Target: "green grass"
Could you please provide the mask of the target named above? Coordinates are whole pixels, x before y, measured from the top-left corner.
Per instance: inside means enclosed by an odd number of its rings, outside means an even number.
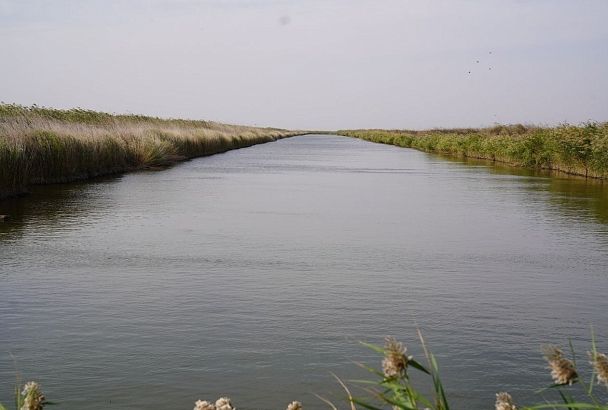
[[[358,364],[370,373],[370,379],[343,381],[337,376],[333,375],[346,393],[346,408],[353,410],[365,409],[376,410],[449,410],[453,408],[441,378],[438,363],[419,330],[418,336],[423,352],[422,360],[407,354],[407,348],[393,337],[387,337],[385,346],[361,343],[377,353],[382,360],[380,370],[363,364]],[[598,351],[597,344],[592,330],[590,350],[587,354],[591,372],[586,378],[570,342],[567,354],[556,346],[544,346],[545,357],[548,365],[547,380],[553,379],[553,384],[534,392],[537,397],[538,404],[520,406],[517,399],[505,392],[496,393],[495,410],[587,409],[608,410],[608,356]],[[15,410],[40,410],[47,405],[55,404],[47,401],[38,383],[30,382],[23,385],[19,378],[15,387]],[[199,400],[195,402],[195,410],[235,410],[230,398],[222,397],[215,402]],[[341,406],[321,396],[316,396],[331,409],[338,410]],[[287,406],[287,410],[303,410],[302,403],[294,401]],[[423,392],[418,386],[425,385],[430,387]],[[8,409],[0,404],[0,410]],[[353,386],[356,390],[350,390],[349,385]]]
[[[383,357],[381,369],[360,365],[371,373],[372,378],[364,380],[353,380],[346,383],[336,377],[346,394],[349,410],[365,409],[378,410],[448,410],[452,407],[440,376],[439,364],[419,331],[418,335],[425,356],[419,362],[415,357],[407,355],[407,349],[393,338],[388,338],[385,347],[363,343]],[[497,392],[495,410],[584,409],[608,410],[608,358],[598,351],[595,339],[592,333],[590,350],[586,356],[591,368],[589,376],[585,377],[575,358],[575,352],[570,343],[570,352],[566,353],[554,346],[545,346],[545,351],[549,351],[550,355],[544,354],[552,374],[547,373],[547,380],[553,379],[553,383],[535,392],[538,404],[519,406],[517,397],[513,398],[506,392]],[[423,393],[417,386],[424,385],[424,378],[428,379],[428,393]],[[334,409],[339,408],[327,399],[318,397]],[[355,386],[357,394],[354,396],[347,384]]]
[[[354,137],[370,141],[454,156],[489,160],[523,167],[554,170],[572,174],[595,178],[608,178],[608,123],[590,123],[580,126],[566,125],[550,128],[521,126],[521,124],[480,129],[442,129],[423,131],[393,130],[338,130],[338,135]]]
[[[26,192],[29,185],[66,182],[150,167],[164,166],[180,160],[223,152],[233,149],[271,141],[302,133],[278,129],[228,125],[214,122],[176,119],[165,119],[135,115],[118,115],[79,109],[61,110],[34,106],[28,107],[11,104],[0,104],[0,198]]]

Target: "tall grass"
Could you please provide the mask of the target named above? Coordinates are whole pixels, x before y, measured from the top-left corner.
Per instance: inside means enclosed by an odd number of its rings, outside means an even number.
[[[555,170],[587,177],[608,178],[608,123],[588,123],[582,126],[564,125],[552,128],[532,127],[519,124],[515,125],[478,129],[440,129],[424,131],[392,130],[340,130],[337,134],[387,144],[456,156],[483,159],[525,167]]]
[[[384,347],[364,343],[364,345],[379,353],[383,357],[380,370],[363,365],[375,378],[369,380],[357,380],[350,382],[357,385],[364,396],[354,396],[344,382],[335,376],[346,392],[350,410],[366,409],[377,410],[449,410],[451,406],[440,376],[437,360],[428,347],[420,331],[419,337],[424,353],[423,361],[418,361],[412,356],[406,355],[407,348],[389,336]],[[608,410],[608,356],[598,351],[595,339],[592,334],[591,348],[587,354],[591,369],[589,377],[584,377],[575,359],[575,353],[571,343],[569,355],[557,347],[549,345],[543,348],[544,354],[553,383],[535,392],[539,397],[540,404],[535,404],[519,407],[516,399],[506,392],[498,392],[496,396],[495,409],[500,410],[583,409]],[[430,378],[430,393],[423,393],[418,386],[423,377]],[[319,398],[336,410],[337,406],[323,398]],[[595,382],[600,385],[594,390]]]
[[[134,115],[116,115],[80,109],[60,110],[34,106],[27,107],[11,104],[0,104],[0,198],[26,192],[28,185],[64,182],[137,169],[166,165],[180,160],[223,152],[298,134],[288,130],[228,125],[214,122],[174,119],[164,119]]]
[[[424,353],[423,360],[419,361],[413,356],[407,354],[407,348],[393,337],[387,337],[385,346],[379,346],[366,343],[362,344],[378,353],[382,359],[380,370],[363,364],[358,364],[371,373],[372,379],[351,381],[362,393],[355,396],[344,381],[334,375],[346,393],[347,407],[351,410],[367,409],[374,410],[450,410],[451,404],[441,379],[437,360],[419,330],[418,335]],[[548,345],[543,347],[544,356],[548,365],[547,379],[552,378],[553,383],[535,392],[539,397],[540,403],[519,407],[516,399],[506,392],[497,392],[494,410],[590,409],[597,410],[608,410],[608,355],[599,352],[592,331],[590,350],[586,353],[591,369],[591,373],[588,378],[584,376],[575,359],[575,353],[571,343],[569,355],[556,346]],[[48,404],[55,404],[47,401],[38,384],[34,382],[22,384],[18,381],[15,390],[15,410],[42,410]],[[215,401],[197,400],[194,404],[194,410],[237,410],[228,397],[221,397]],[[287,410],[303,410],[304,406],[298,401],[294,401],[287,405]],[[339,406],[321,396],[316,396],[333,410],[338,410]],[[423,392],[419,386],[425,377],[429,379],[427,392]],[[1,404],[0,410],[9,410]]]

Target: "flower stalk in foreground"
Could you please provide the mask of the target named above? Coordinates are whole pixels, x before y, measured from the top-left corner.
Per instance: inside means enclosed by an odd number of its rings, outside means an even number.
[[[512,398],[510,394],[505,392],[501,392],[496,394],[496,398],[495,409],[498,410],[517,410],[517,408],[514,404]]]
[[[564,385],[566,384],[571,385],[577,381],[578,376],[573,362],[565,357],[563,351],[555,346],[550,345],[543,348],[544,356],[548,363],[551,371],[551,375],[555,383],[559,385]]]
[[[24,387],[21,393],[22,404],[19,410],[43,410],[45,402],[45,397],[42,392],[38,383],[31,381],[24,385]]]
[[[227,397],[220,397],[215,403],[203,400],[198,400],[195,402],[195,406],[193,410],[236,410],[232,403],[231,399]],[[287,410],[303,410],[303,407],[300,401],[293,401],[287,406]]]
[[[207,401],[199,400],[195,402],[195,406],[193,410],[216,410],[215,404],[209,402]]]
[[[590,362],[593,367],[597,377],[598,384],[604,384],[608,389],[608,355],[601,353],[593,353],[595,354],[590,353],[591,358],[591,362]]]
[[[408,358],[405,354],[407,348],[403,346],[403,344],[397,341],[394,337],[388,336],[385,340],[384,358],[382,362],[383,373],[388,378],[393,378],[402,375],[406,370],[408,362]]]
[[[293,401],[287,406],[287,410],[303,410],[303,407],[301,403],[297,401]]]

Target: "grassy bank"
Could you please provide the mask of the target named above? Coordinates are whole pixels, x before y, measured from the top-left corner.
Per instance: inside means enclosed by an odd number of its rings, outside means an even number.
[[[340,130],[338,134],[380,143],[388,144],[455,156],[483,159],[505,163],[516,166],[554,170],[594,178],[608,178],[608,123],[591,123],[581,126],[564,125],[552,128],[532,127],[520,125],[502,126],[479,129],[442,129],[423,131],[393,130]]]
[[[26,193],[28,185],[65,182],[149,167],[163,166],[180,160],[223,152],[298,134],[288,130],[229,125],[205,121],[154,118],[136,115],[116,115],[79,109],[63,110],[0,104],[0,198]]]

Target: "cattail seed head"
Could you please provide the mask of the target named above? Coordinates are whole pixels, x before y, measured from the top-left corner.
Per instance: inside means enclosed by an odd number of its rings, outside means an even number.
[[[549,345],[543,348],[544,356],[548,363],[551,371],[551,375],[555,383],[561,385],[567,384],[572,385],[576,380],[578,376],[573,362],[565,357],[562,350],[554,346]]]
[[[608,387],[608,355],[601,353],[596,353],[594,355],[590,352],[591,363],[594,368],[594,370],[597,375],[598,384],[602,384],[602,383]]]
[[[220,398],[216,401],[215,406],[216,410],[236,410],[233,406],[230,399],[227,397],[223,397],[221,398]]]
[[[498,410],[517,410],[517,408],[514,404],[512,398],[510,394],[505,392],[501,392],[496,394],[496,398],[495,409]]]
[[[287,410],[302,410],[303,408],[303,407],[301,403],[302,402],[294,401],[287,406]]]
[[[195,406],[193,410],[216,410],[216,408],[215,404],[206,401],[200,400],[199,400],[195,402]]]
[[[385,347],[384,352],[385,356],[382,362],[382,366],[384,374],[387,378],[397,377],[405,372],[407,366],[408,358],[405,354],[407,349],[393,337],[388,336],[385,340]]]
[[[44,406],[45,398],[41,391],[40,386],[38,383],[31,381],[24,385],[23,391],[21,393],[23,400],[23,406],[18,410],[42,410]]]

